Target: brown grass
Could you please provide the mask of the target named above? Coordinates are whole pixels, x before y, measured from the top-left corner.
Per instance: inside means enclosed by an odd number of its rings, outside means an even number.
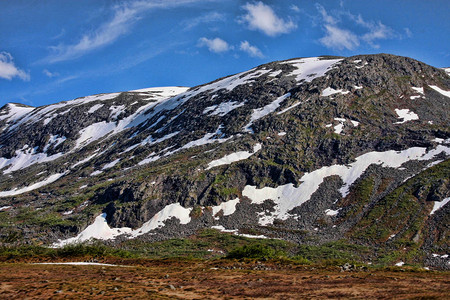
[[[352,299],[447,299],[450,286],[449,272],[420,272],[412,270],[371,270],[347,272],[340,272],[338,268],[332,267],[302,266],[272,262],[259,263],[254,261],[241,262],[228,260],[208,261],[176,260],[127,260],[111,259],[107,262],[122,265],[117,267],[99,266],[38,265],[27,263],[0,263],[0,299],[83,299],[90,298],[111,299],[115,298],[146,299],[327,299],[331,298]]]

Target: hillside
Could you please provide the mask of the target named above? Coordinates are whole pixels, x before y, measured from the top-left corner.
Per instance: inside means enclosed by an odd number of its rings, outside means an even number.
[[[450,78],[446,72],[410,58],[380,54],[349,57],[300,58],[270,63],[193,88],[175,87],[153,88],[119,93],[95,95],[36,108],[12,103],[0,108],[0,240],[2,245],[39,244],[58,246],[94,238],[116,243],[135,238],[150,241],[189,236],[206,227],[248,236],[278,238],[301,244],[317,245],[343,239],[355,244],[389,250],[391,264],[405,261],[450,269],[449,247],[450,153]],[[380,253],[376,251],[366,254],[366,261],[376,260]]]

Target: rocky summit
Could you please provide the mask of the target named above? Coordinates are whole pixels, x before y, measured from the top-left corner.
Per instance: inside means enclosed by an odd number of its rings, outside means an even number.
[[[446,72],[410,58],[384,54],[347,57],[300,58],[270,63],[193,88],[177,87],[152,88],[119,93],[95,95],[41,107],[10,103],[0,109],[0,243],[4,245],[41,244],[56,247],[97,238],[111,244],[130,239],[153,241],[195,234],[201,228],[211,228],[244,236],[282,239],[301,244],[318,245],[332,241],[345,240],[353,244],[388,250],[393,256],[392,263],[402,264],[407,261],[449,269],[450,201],[450,79]],[[366,255],[368,262],[378,255],[376,251]]]

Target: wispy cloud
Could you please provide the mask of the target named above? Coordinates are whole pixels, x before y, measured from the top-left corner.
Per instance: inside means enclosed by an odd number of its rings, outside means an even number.
[[[271,7],[261,2],[258,2],[253,4],[247,3],[242,7],[248,12],[240,18],[239,22],[246,24],[250,30],[258,30],[264,33],[269,36],[273,37],[284,33],[288,33],[297,27],[295,23],[290,20],[285,20],[277,16]]]
[[[323,45],[329,48],[334,48],[340,50],[347,49],[352,50],[359,46],[359,40],[357,36],[348,30],[342,29],[336,26],[329,24],[330,25],[325,25],[326,35],[319,40]]]
[[[188,4],[201,1],[199,0],[173,0],[169,1],[157,0],[149,0],[145,1],[134,1],[119,5],[113,6],[113,15],[111,19],[101,24],[94,30],[83,34],[77,42],[70,44],[61,44],[49,48],[54,52],[44,60],[49,63],[53,63],[75,59],[89,52],[111,44],[121,37],[129,32],[132,27],[141,17],[146,11],[153,9],[159,9],[170,8]]]
[[[213,39],[210,39],[203,37],[199,39],[198,46],[202,47],[206,46],[209,50],[210,51],[216,53],[220,53],[229,51],[229,50],[233,48],[225,41],[217,37]]]
[[[375,49],[380,47],[375,41],[392,38],[397,35],[394,30],[384,24],[380,21],[365,21],[361,15],[354,15],[349,12],[341,10],[337,12],[337,18],[329,14],[322,5],[316,3],[316,8],[320,14],[322,19],[325,36],[319,39],[319,42],[328,48],[341,50],[345,49],[349,50],[353,50],[360,46],[361,42],[365,42]],[[350,29],[344,27],[342,20],[339,16],[344,16],[346,20],[350,21],[351,25],[362,28],[366,32],[358,34]],[[343,3],[341,3],[341,8],[343,8]]]
[[[183,21],[184,29],[185,30],[189,30],[204,23],[209,23],[221,21],[225,21],[225,15],[217,12],[213,12],[194,18],[190,19],[184,22]]]
[[[292,6],[291,4],[291,8],[290,6],[291,10],[292,10],[296,12],[300,12],[301,11],[299,7],[298,6],[293,4]]]
[[[379,45],[375,44],[375,40],[391,38],[395,35],[393,30],[389,27],[383,24],[379,20],[378,22],[368,21],[364,20],[361,15],[358,15],[356,19],[356,23],[369,30],[369,31],[362,36],[362,39],[368,43],[375,48],[379,48]]]
[[[45,69],[43,70],[43,74],[50,78],[51,78],[59,76],[59,73],[55,72],[50,72],[49,70]]]
[[[260,50],[260,49],[255,46],[253,46],[247,41],[242,41],[239,48],[240,50],[245,52],[251,56],[252,57],[256,57],[263,58],[264,56]]]
[[[413,35],[412,31],[408,28],[404,28],[406,36],[409,38],[411,38]]]
[[[23,70],[22,70],[15,66],[14,60],[11,54],[7,52],[0,52],[0,78],[11,80],[15,77],[17,77],[25,81],[29,81],[30,77],[29,73],[28,73]]]

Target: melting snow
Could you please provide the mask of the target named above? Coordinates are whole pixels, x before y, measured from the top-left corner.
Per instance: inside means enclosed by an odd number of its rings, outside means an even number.
[[[334,216],[338,214],[339,213],[339,209],[337,210],[327,209],[326,211],[325,209],[325,214],[329,216]]]
[[[56,147],[60,144],[64,142],[66,139],[66,137],[64,136],[60,137],[57,135],[51,135],[48,142],[47,143],[43,150],[43,152],[47,152],[48,148],[51,146]]]
[[[13,206],[2,206],[1,208],[0,206],[0,211],[6,210],[12,207]]]
[[[354,127],[357,127],[360,123],[359,122],[354,120],[350,120],[350,121]]]
[[[414,91],[423,95],[424,95],[424,92],[423,87],[411,87]]]
[[[397,263],[396,262],[395,266],[403,266],[404,264],[405,263],[401,261]]]
[[[21,149],[16,151],[16,156],[9,159],[1,157],[0,160],[0,169],[11,166],[2,173],[7,174],[11,172],[26,168],[30,166],[38,163],[42,163],[54,160],[64,155],[61,152],[48,157],[46,153],[36,153],[37,148],[30,148],[27,144]],[[59,140],[60,143],[65,140]]]
[[[0,121],[5,120],[8,122],[13,122],[21,118],[35,109],[34,107],[22,106],[11,103],[9,103],[5,106],[7,107],[8,113],[3,115],[0,115]]]
[[[78,162],[71,166],[72,169],[80,165],[85,163],[93,158],[98,155],[104,153],[102,152],[100,153],[96,152],[95,153],[84,159]]]
[[[90,225],[78,235],[75,237],[64,240],[61,240],[53,245],[53,247],[62,247],[68,244],[80,243],[92,239],[92,238],[104,240],[114,239],[118,236],[124,234],[131,238],[139,236],[161,227],[164,226],[164,222],[172,218],[177,218],[180,222],[180,224],[186,224],[190,222],[190,213],[193,208],[184,208],[179,203],[175,203],[166,206],[166,207],[157,213],[148,221],[139,228],[134,230],[128,227],[118,228],[110,228],[106,220],[106,213],[102,213],[101,215],[97,216],[93,224]]]
[[[363,88],[363,86],[354,86],[355,89],[358,90]]]
[[[337,93],[341,93],[341,94],[345,95],[349,93],[349,91],[345,91],[341,89],[337,90],[334,89],[330,87],[328,87],[322,91],[321,96],[326,97]]]
[[[54,112],[59,109],[70,106],[77,106],[89,103],[95,101],[101,101],[116,98],[120,93],[112,93],[110,94],[103,94],[84,97],[69,101],[65,101],[60,103],[55,104],[41,107],[34,109],[25,115],[20,120],[20,121],[11,126],[8,130],[11,130],[24,123],[29,122],[34,123],[39,121],[45,118],[54,118]]]
[[[119,163],[121,159],[119,158],[111,162],[104,165],[102,169],[103,170],[105,170],[113,167],[118,163]]]
[[[232,233],[235,235],[250,238],[269,239],[269,238],[263,235],[257,235],[243,234],[239,234],[237,229],[226,229],[221,225],[217,225],[215,226],[211,226],[212,229],[214,229],[218,230],[222,232],[228,233]]]
[[[210,111],[210,115],[216,115],[223,116],[227,114],[233,110],[244,105],[244,102],[240,103],[236,101],[234,102],[225,102],[221,103],[218,105],[211,106],[206,108],[203,112],[203,114],[209,113]]]
[[[41,265],[88,265],[103,266],[107,266],[124,267],[120,265],[102,263],[88,262],[56,262],[52,263],[48,262],[43,262],[45,263],[34,263],[32,264]]]
[[[223,216],[227,216],[233,214],[236,210],[236,206],[239,202],[240,201],[239,198],[236,198],[236,199],[223,202],[219,205],[217,206],[213,206],[212,208],[212,212],[213,216],[214,216],[221,211],[223,211]],[[219,219],[217,216],[216,220]]]
[[[62,247],[69,244],[80,243],[91,239],[92,238],[104,240],[112,239],[121,234],[126,233],[130,233],[132,229],[128,228],[110,228],[107,223],[106,218],[106,213],[102,213],[101,215],[97,216],[93,224],[90,225],[78,235],[75,237],[64,240],[62,240],[52,245],[55,247]]]
[[[294,108],[302,103],[303,102],[298,102],[294,104],[289,107],[286,108],[279,112],[277,112],[277,115],[279,115],[284,113]]]
[[[291,95],[292,94],[288,93],[284,95],[277,98],[276,100],[269,104],[261,108],[255,109],[254,109],[249,123],[245,126],[244,131],[251,132],[250,128],[255,121],[275,111],[280,105],[284,100],[291,96]]]
[[[210,162],[207,167],[206,170],[208,170],[214,167],[220,166],[223,165],[227,165],[237,161],[244,160],[248,158],[260,150],[261,150],[262,147],[260,143],[256,143],[253,148],[253,152],[243,151],[232,153],[221,158]]]
[[[103,171],[97,170],[93,172],[89,175],[92,176],[96,176],[103,173]]]
[[[338,63],[343,59],[334,59],[330,60],[322,59],[318,57],[314,57],[310,58],[305,58],[293,60],[282,62],[284,64],[290,64],[298,68],[286,76],[296,76],[296,81],[301,82],[299,81],[305,80],[306,82],[310,82],[314,79],[326,75],[324,74]]]
[[[0,197],[5,197],[12,196],[28,192],[39,188],[54,182],[67,173],[58,173],[52,175],[44,180],[33,184],[27,187],[22,188],[18,189],[17,188],[13,190],[7,191],[1,191],[0,193]]]
[[[334,132],[337,134],[341,134],[341,133],[343,130],[344,124],[342,123],[339,124],[334,126]]]
[[[438,86],[430,85],[430,87],[439,93],[445,96],[450,98],[450,91],[447,91],[440,88]]]
[[[354,162],[348,165],[335,165],[323,167],[310,173],[305,173],[300,179],[301,184],[296,188],[292,183],[276,187],[278,188],[266,187],[259,189],[254,186],[246,185],[241,195],[248,197],[254,204],[261,204],[266,200],[272,199],[276,203],[275,211],[268,215],[263,214],[259,221],[261,225],[265,225],[270,224],[277,218],[284,220],[291,216],[288,212],[309,200],[312,195],[327,176],[337,175],[341,177],[344,183],[340,190],[343,197],[348,195],[350,186],[358,179],[371,164],[376,164],[385,167],[399,168],[404,163],[411,160],[428,160],[442,152],[450,155],[450,148],[440,145],[436,148],[426,153],[426,148],[415,147],[402,151],[370,152],[357,157]]]
[[[125,109],[125,105],[121,105],[119,106],[112,106],[109,108],[111,112],[110,114],[110,118],[113,119],[117,119],[117,118],[121,112],[122,113]]]
[[[418,120],[419,118],[419,116],[413,112],[408,109],[395,109],[395,111],[400,119],[404,119],[401,121],[393,123],[396,124],[400,124],[404,123],[408,121],[414,120]]]
[[[440,201],[435,201],[432,211],[431,210],[430,215],[432,215],[438,210],[443,207],[450,201],[450,197],[449,197],[447,198],[446,198],[439,202]]]
[[[97,110],[104,106],[104,104],[96,104],[92,106],[88,111],[89,114],[93,113]]]
[[[279,131],[278,136],[282,136],[286,135],[286,132],[280,132]]]

